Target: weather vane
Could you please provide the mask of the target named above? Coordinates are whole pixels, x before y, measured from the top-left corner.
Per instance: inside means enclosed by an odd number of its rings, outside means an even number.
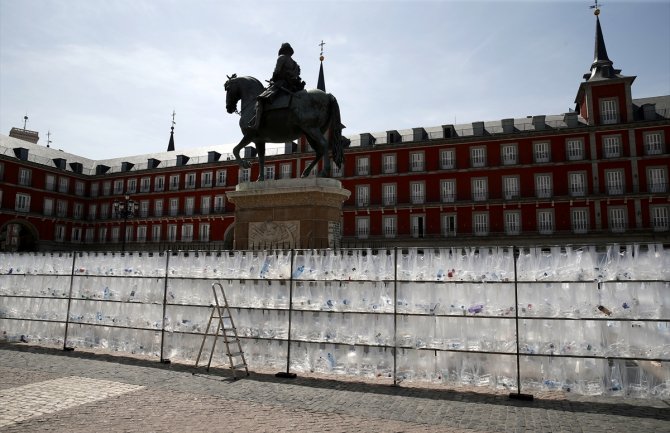
[[[28,116],[26,112],[26,115],[24,117],[24,128],[22,129],[26,130],[27,123],[28,119]]]
[[[51,134],[49,130],[47,133],[47,143],[46,147],[50,147],[50,144],[53,142],[50,139]]]
[[[589,9],[595,9],[594,11],[594,15],[598,16],[600,13],[600,4],[599,6],[598,0],[595,0],[595,3],[589,7],[591,8]]]
[[[324,53],[323,48],[325,44],[326,43],[322,40],[320,44],[317,45],[319,45],[321,49],[320,54],[320,61],[322,61],[324,60],[323,51]]]
[[[172,129],[174,129],[174,125],[176,124],[175,119],[174,121],[176,113],[174,109],[173,108],[172,119]]]

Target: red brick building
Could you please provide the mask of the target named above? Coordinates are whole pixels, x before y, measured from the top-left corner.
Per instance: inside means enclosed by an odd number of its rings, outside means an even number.
[[[575,112],[466,124],[359,135],[345,152],[344,171],[333,173],[352,194],[343,209],[343,245],[370,246],[476,244],[502,244],[509,245],[619,242],[669,242],[670,234],[669,158],[667,140],[670,135],[670,95],[633,100],[632,87],[635,77],[622,75],[608,58],[600,25],[597,19],[594,62],[577,90]],[[229,248],[235,211],[224,195],[238,184],[257,177],[258,165],[242,171],[219,146],[126,157],[98,162],[36,144],[38,133],[14,128],[8,136],[0,136],[0,241],[3,250],[102,249]],[[267,160],[266,179],[296,177],[314,155],[302,143],[289,144]],[[126,194],[138,207],[131,218],[115,211],[115,204],[125,204]]]

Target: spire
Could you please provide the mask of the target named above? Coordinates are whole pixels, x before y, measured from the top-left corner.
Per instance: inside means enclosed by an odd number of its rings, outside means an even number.
[[[168,146],[167,151],[173,151],[175,150],[174,139],[174,126],[176,123],[174,120],[176,113],[173,109],[172,118],[172,123],[170,137]]]
[[[325,92],[326,90],[325,85],[325,81],[323,69],[323,62],[324,58],[323,53],[323,47],[326,43],[322,40],[320,44],[319,44],[321,48],[320,57],[320,67],[317,85],[317,89],[321,90]]]
[[[601,26],[599,19],[600,10],[596,2],[594,13],[596,17],[596,27],[594,51],[594,60],[591,66],[590,73],[585,74],[584,77],[587,81],[620,78],[618,74],[622,71],[613,68],[613,62],[609,59],[606,48]]]

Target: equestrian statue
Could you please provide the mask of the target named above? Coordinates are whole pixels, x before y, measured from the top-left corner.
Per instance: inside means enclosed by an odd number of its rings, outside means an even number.
[[[250,162],[240,158],[240,150],[251,143],[255,144],[259,162],[259,172],[258,181],[265,181],[265,142],[286,142],[296,140],[303,134],[317,155],[302,173],[300,177],[307,177],[320,160],[324,160],[323,167],[317,176],[322,177],[330,176],[331,165],[329,150],[336,165],[341,168],[343,161],[343,149],[349,144],[349,140],[342,136],[342,127],[339,106],[334,96],[317,89],[304,90],[305,83],[300,79],[300,67],[291,57],[294,52],[289,43],[283,43],[279,51],[277,62],[270,84],[267,90],[256,77],[245,77],[229,76],[224,85],[226,93],[226,109],[228,113],[238,112],[241,116],[240,125],[243,137],[233,151],[237,163],[244,168],[250,168]],[[242,101],[239,113],[237,109],[237,101]],[[328,140],[324,135],[328,130]]]

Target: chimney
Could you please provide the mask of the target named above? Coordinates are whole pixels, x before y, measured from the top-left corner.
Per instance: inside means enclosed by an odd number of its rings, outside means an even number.
[[[387,136],[387,144],[400,143],[402,142],[402,138],[400,134],[399,134],[397,130],[391,130],[386,132]]]
[[[484,135],[484,130],[485,130],[484,126],[484,122],[479,121],[477,122],[472,122],[473,134],[475,136],[480,136]]]
[[[66,160],[62,158],[53,158],[52,160],[54,163],[55,167],[59,169],[64,170],[66,169]]]
[[[503,133],[513,133],[515,130],[514,123],[514,119],[512,118],[507,118],[501,120],[502,129]]]
[[[416,141],[424,141],[428,139],[429,138],[427,133],[425,129],[421,127],[417,128],[413,128],[413,140]]]
[[[366,147],[373,146],[375,143],[375,138],[369,133],[363,133],[361,134],[360,135],[361,145],[362,147]]]
[[[149,158],[147,161],[147,165],[148,169],[154,169],[158,167],[158,166],[161,162],[160,160],[153,158]]]
[[[177,155],[177,166],[182,166],[186,165],[190,158],[188,156],[182,155]]]
[[[564,113],[564,122],[568,128],[574,128],[578,126],[578,113],[576,112],[567,112],[569,113]]]
[[[544,130],[546,126],[546,125],[545,121],[546,117],[545,115],[537,115],[532,117],[532,123],[534,127],[535,130]]]

